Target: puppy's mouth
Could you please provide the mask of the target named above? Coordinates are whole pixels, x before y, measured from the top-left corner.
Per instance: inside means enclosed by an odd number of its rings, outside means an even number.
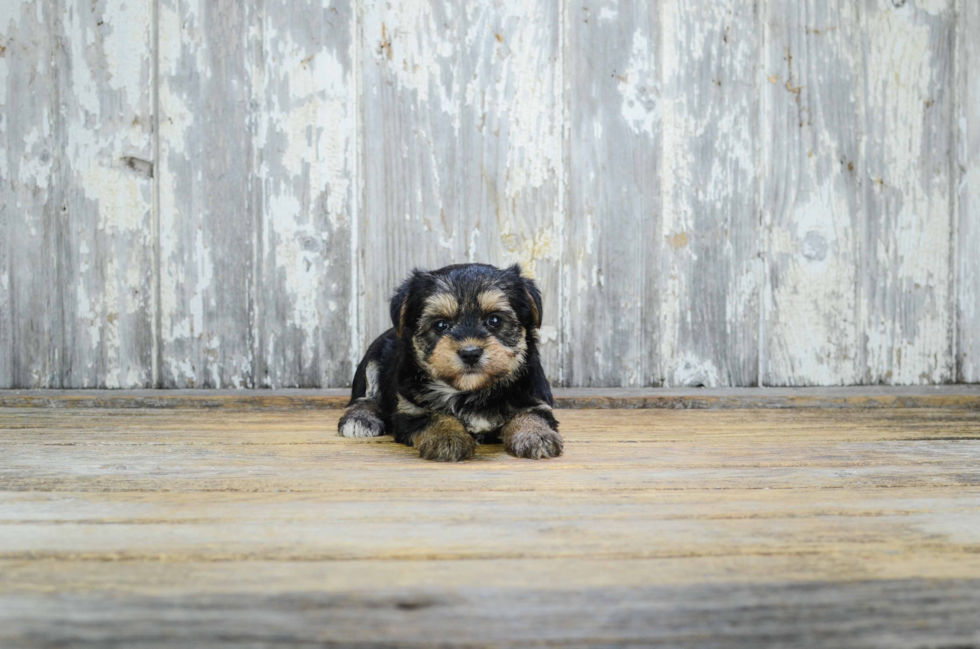
[[[477,368],[468,368],[459,372],[456,376],[452,377],[451,382],[456,389],[463,391],[470,391],[483,389],[488,387],[493,384],[494,378],[481,369]]]

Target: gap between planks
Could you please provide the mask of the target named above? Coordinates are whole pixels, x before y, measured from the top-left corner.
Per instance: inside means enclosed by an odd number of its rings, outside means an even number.
[[[554,390],[556,407],[564,409],[774,409],[801,408],[921,408],[980,409],[980,384],[933,386],[885,386],[786,388],[680,388],[558,388]],[[184,408],[270,410],[330,410],[343,408],[349,399],[349,388],[328,389],[226,390],[0,390],[0,408]]]

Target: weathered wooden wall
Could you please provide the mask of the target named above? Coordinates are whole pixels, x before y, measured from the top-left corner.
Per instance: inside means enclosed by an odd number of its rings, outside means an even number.
[[[553,381],[577,386],[906,384],[980,381],[980,45],[980,4],[972,0],[390,0],[4,0],[0,16],[0,387],[310,387],[346,385],[362,349],[387,326],[385,298],[409,268],[464,261],[521,262],[546,291],[543,353]]]

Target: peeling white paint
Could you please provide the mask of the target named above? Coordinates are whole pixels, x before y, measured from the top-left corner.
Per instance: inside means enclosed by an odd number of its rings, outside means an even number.
[[[23,140],[23,148],[28,155],[24,156],[20,163],[18,181],[24,185],[44,190],[48,190],[55,157],[52,151],[46,149],[49,133],[43,132],[35,125]],[[48,122],[46,119],[43,123],[45,132],[48,130]]]
[[[557,262],[558,248],[555,241],[553,232],[548,228],[543,229],[529,236],[519,237],[511,230],[509,222],[502,232],[501,239],[503,247],[502,256],[504,266],[516,263],[520,264],[526,276],[536,278],[537,262]]]
[[[599,16],[598,16],[600,23],[610,23],[615,21],[619,16],[618,11],[607,5],[603,5],[599,10]]]
[[[778,266],[778,283],[767,287],[765,309],[770,318],[767,325],[769,369],[775,383],[830,385],[858,383],[858,314],[856,300],[857,269],[850,253],[853,242],[847,225],[851,218],[847,195],[833,177],[814,188],[813,194],[800,196],[787,218],[792,227],[772,226],[768,257]],[[807,254],[807,237],[823,241],[826,248],[822,254]]]
[[[262,107],[257,145],[265,151],[259,173],[264,190],[264,228],[265,248],[275,261],[274,273],[265,280],[281,287],[289,301],[290,312],[277,314],[301,334],[303,359],[316,359],[320,340],[319,329],[325,318],[322,312],[322,283],[332,260],[323,253],[331,246],[331,233],[347,229],[349,207],[353,118],[348,110],[346,94],[352,82],[350,74],[330,51],[319,49],[311,51],[296,43],[289,32],[277,30],[277,16],[266,16],[265,21],[265,40],[276,52],[275,60],[268,62],[261,76],[264,85],[257,103]],[[318,210],[326,208],[329,230],[319,225]],[[266,359],[268,367],[276,367],[276,358],[271,356]],[[285,148],[268,144],[285,139]],[[275,347],[267,347],[267,354],[275,353]]]
[[[543,15],[544,5],[538,4],[529,12],[526,4],[518,0],[509,10],[538,29],[521,29],[511,33],[507,41],[509,69],[501,75],[501,83],[505,79],[512,89],[512,101],[507,113],[509,132],[505,194],[509,199],[529,189],[542,187],[545,182],[553,180],[558,173],[562,152],[561,133],[550,96],[554,92],[551,75],[546,74],[549,62],[541,60],[541,43],[548,35],[539,31],[546,23]],[[498,97],[511,95],[498,90]]]
[[[147,69],[142,65],[134,65],[134,62],[149,62],[147,51],[150,41],[152,3],[127,0],[105,0],[101,30],[104,35],[103,49],[106,55],[108,87],[121,92],[133,103],[140,97],[128,95],[145,87]]]
[[[733,218],[745,216],[746,204],[754,196],[755,160],[753,86],[747,82],[756,63],[753,36],[747,32],[756,23],[738,2],[705,3],[671,0],[662,5],[661,17],[663,38],[662,169],[670,171],[662,174],[662,230],[665,241],[661,276],[663,296],[660,308],[660,354],[663,376],[667,385],[687,384],[695,375],[707,385],[715,381],[752,380],[724,375],[718,364],[724,360],[730,367],[739,367],[745,357],[758,355],[743,323],[754,322],[760,300],[751,293],[760,287],[750,250],[736,249],[732,241]],[[740,315],[739,322],[702,321],[703,314],[724,304],[728,315]],[[710,70],[712,77],[691,77],[691,70]],[[736,347],[731,341],[748,339],[747,348]],[[751,227],[751,221],[740,218],[737,228]],[[696,308],[700,302],[717,305],[706,309]],[[699,256],[699,249],[710,250],[709,257]],[[710,283],[700,279],[714,272]]]
[[[368,0],[363,10],[363,32],[370,43],[374,56],[373,64],[388,66],[399,86],[414,93],[419,105],[432,103],[432,109],[438,109],[450,116],[458,128],[458,111],[455,100],[455,93],[441,82],[443,66],[452,63],[457,51],[452,27],[459,18],[453,14],[453,5],[434,3],[427,0],[407,0],[395,4],[374,0]],[[436,15],[436,6],[447,10],[446,15]]]
[[[628,68],[620,76],[619,90],[622,97],[621,110],[623,117],[635,133],[643,133],[653,138],[659,130],[661,117],[659,97],[660,91],[655,58],[655,51],[642,28],[634,31]]]
[[[30,4],[30,0],[7,0],[0,4],[0,34],[14,30],[20,16],[24,9],[24,5]],[[43,21],[38,17],[38,24],[42,24]],[[36,2],[39,11],[41,2]]]
[[[672,359],[672,380],[670,385],[685,387],[719,387],[725,384],[718,368],[708,359],[703,358],[691,353],[686,353]]]
[[[949,0],[914,0],[914,7],[932,15],[939,15],[949,10],[950,9]]]
[[[554,343],[558,340],[558,331],[556,327],[551,325],[540,326],[538,330],[540,345],[546,345]]]
[[[881,143],[869,157],[868,169],[872,186],[872,208],[887,215],[886,227],[896,234],[892,237],[879,237],[875,251],[878,267],[889,274],[885,290],[896,292],[894,303],[904,305],[895,309],[872,308],[865,326],[868,362],[873,378],[888,383],[910,384],[940,382],[948,378],[952,361],[947,340],[950,325],[948,272],[950,231],[949,211],[950,204],[948,171],[941,165],[933,175],[922,172],[933,165],[925,148],[926,104],[944,81],[933,77],[932,47],[940,47],[929,24],[919,20],[910,10],[896,10],[889,4],[881,3],[880,10],[869,17],[867,36],[869,43],[868,67],[869,113],[885,116],[879,124]]]

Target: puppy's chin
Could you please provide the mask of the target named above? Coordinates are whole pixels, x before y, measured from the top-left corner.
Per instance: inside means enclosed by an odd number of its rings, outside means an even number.
[[[450,382],[455,388],[461,391],[472,391],[481,390],[490,387],[494,381],[493,377],[484,372],[481,371],[477,372],[466,372],[456,375]]]

